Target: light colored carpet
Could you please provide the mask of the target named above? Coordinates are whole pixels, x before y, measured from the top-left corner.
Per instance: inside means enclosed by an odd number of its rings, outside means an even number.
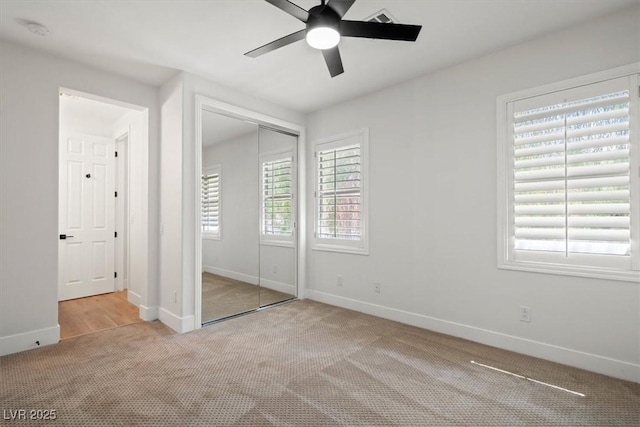
[[[259,307],[272,304],[294,298],[292,295],[277,291],[221,276],[209,273],[202,273],[202,322],[218,319],[253,310]]]
[[[63,341],[55,345],[1,358],[0,402],[3,409],[57,409],[57,426],[297,426],[640,426],[640,385],[548,362],[307,300],[297,301],[227,321],[187,334],[174,334],[159,322],[139,323]],[[469,363],[473,360],[587,395],[583,397]],[[3,421],[7,425],[37,425],[19,422]]]

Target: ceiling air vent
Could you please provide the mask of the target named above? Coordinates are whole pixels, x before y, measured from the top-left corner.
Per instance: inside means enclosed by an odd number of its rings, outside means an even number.
[[[365,21],[373,22],[386,23],[399,23],[396,19],[392,17],[386,9],[382,9],[382,10],[365,19]]]

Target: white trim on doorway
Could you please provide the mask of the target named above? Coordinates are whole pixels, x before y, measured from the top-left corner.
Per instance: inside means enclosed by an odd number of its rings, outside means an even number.
[[[124,133],[119,135],[116,139],[116,191],[118,196],[116,198],[116,230],[117,236],[115,240],[116,257],[115,262],[116,271],[118,274],[115,280],[116,290],[120,291],[128,288],[129,254],[129,194],[128,177],[130,169],[128,150],[129,150],[129,140],[130,128]]]

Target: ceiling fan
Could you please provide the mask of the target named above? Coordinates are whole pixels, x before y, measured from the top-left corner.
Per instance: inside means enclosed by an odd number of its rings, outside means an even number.
[[[306,24],[306,28],[288,35],[245,53],[245,55],[254,58],[303,39],[313,48],[321,50],[330,73],[332,77],[342,74],[344,70],[338,46],[341,37],[353,37],[408,41],[416,41],[422,26],[362,21],[352,21],[342,19],[356,0],[322,0],[320,5],[313,7],[308,11],[287,0],[264,0]]]

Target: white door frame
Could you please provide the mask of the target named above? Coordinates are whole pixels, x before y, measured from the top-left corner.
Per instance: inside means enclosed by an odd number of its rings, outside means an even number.
[[[127,131],[115,138],[116,142],[116,152],[118,153],[116,161],[116,190],[118,194],[116,201],[116,228],[117,236],[115,242],[115,265],[117,276],[115,279],[115,287],[117,291],[128,289],[129,253],[129,180],[130,163],[129,162],[129,136],[130,132],[127,128]]]
[[[202,244],[201,221],[201,199],[202,161],[202,117],[203,109],[228,116],[237,118],[275,129],[279,129],[298,136],[298,162],[297,175],[298,189],[297,206],[298,218],[297,237],[298,241],[297,270],[298,298],[303,299],[304,295],[306,271],[306,165],[305,127],[267,115],[219,101],[196,93],[195,100],[195,173],[194,177],[195,189],[195,232],[194,265],[195,289],[194,326],[196,330],[202,327],[201,311],[202,307]]]

